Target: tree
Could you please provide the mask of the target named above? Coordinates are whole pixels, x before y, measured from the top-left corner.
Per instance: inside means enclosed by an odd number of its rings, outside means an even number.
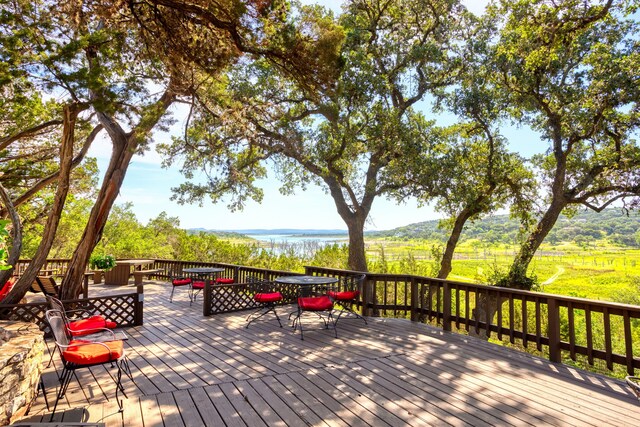
[[[397,175],[384,172],[395,162],[402,162],[408,148],[424,126],[431,126],[413,108],[428,95],[437,93],[454,82],[461,64],[456,52],[464,16],[459,2],[451,0],[356,0],[346,4],[337,27],[331,15],[316,7],[303,7],[296,21],[324,47],[316,53],[327,65],[328,80],[317,86],[291,79],[265,61],[255,60],[229,76],[229,81],[223,89],[227,102],[209,103],[206,108],[193,114],[194,124],[186,139],[164,148],[169,164],[180,156],[184,157],[183,170],[188,179],[190,170],[207,169],[209,175],[206,183],[188,182],[175,189],[180,202],[202,201],[206,195],[217,201],[225,194],[232,193],[231,208],[240,208],[247,196],[258,200],[263,196],[254,181],[266,172],[259,162],[271,161],[283,183],[282,191],[288,194],[312,181],[323,186],[333,199],[338,213],[345,222],[349,232],[349,269],[367,271],[363,231],[374,200],[406,184]],[[337,57],[335,46],[342,47]]]
[[[560,2],[537,0],[523,0],[518,2],[500,1],[487,8],[487,16],[501,24],[492,62],[496,85],[505,98],[513,118],[541,133],[543,139],[551,143],[548,153],[533,160],[540,165],[543,180],[549,191],[547,206],[518,253],[503,284],[528,289],[533,283],[525,274],[534,254],[565,209],[580,205],[599,212],[616,201],[634,200],[640,192],[640,150],[634,138],[640,122],[638,115],[638,62],[640,53],[636,35],[639,28],[631,15],[635,7],[625,8],[627,2],[614,0],[600,1],[571,0]]]

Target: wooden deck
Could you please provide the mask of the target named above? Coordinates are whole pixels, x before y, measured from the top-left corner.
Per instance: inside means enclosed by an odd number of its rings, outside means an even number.
[[[482,341],[403,320],[370,318],[368,327],[359,319],[340,320],[338,327],[339,339],[334,339],[332,331],[318,330],[306,332],[304,341],[287,326],[281,329],[275,321],[254,322],[249,329],[244,329],[246,312],[203,318],[200,299],[190,308],[186,290],[177,288],[173,303],[168,303],[169,287],[165,284],[145,282],[144,326],[128,329],[127,350],[134,381],[123,378],[128,398],[124,400],[124,412],[118,413],[114,395],[113,369],[97,368],[77,371],[85,390],[74,379],[54,419],[69,422],[87,421],[104,422],[108,426],[310,426],[491,425],[630,425],[640,424],[640,404],[622,382],[561,365]],[[50,421],[41,393],[29,415],[20,422]],[[49,368],[44,375],[49,404],[54,404],[57,383],[55,370]],[[293,307],[279,309],[284,318]],[[310,319],[304,324],[310,327],[315,323]]]

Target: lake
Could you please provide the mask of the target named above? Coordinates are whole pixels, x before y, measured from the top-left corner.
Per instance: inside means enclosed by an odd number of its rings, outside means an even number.
[[[293,243],[316,242],[322,245],[337,243],[348,243],[348,235],[307,235],[285,234],[248,234],[247,236],[259,241],[269,242],[273,242],[277,244],[286,243]]]

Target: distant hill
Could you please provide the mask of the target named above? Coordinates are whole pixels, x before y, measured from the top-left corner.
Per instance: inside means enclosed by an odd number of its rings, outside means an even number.
[[[546,241],[552,243],[563,241],[569,241],[580,243],[602,239],[606,239],[616,244],[635,247],[640,246],[640,213],[631,211],[628,216],[619,209],[610,208],[598,213],[591,211],[581,211],[572,218],[561,216]],[[520,225],[518,221],[510,219],[508,215],[496,215],[466,225],[461,240],[476,239],[498,243],[513,243],[517,241]],[[390,237],[400,239],[428,239],[445,241],[449,234],[438,228],[439,220],[432,220],[408,225],[390,230],[369,233],[370,237]]]

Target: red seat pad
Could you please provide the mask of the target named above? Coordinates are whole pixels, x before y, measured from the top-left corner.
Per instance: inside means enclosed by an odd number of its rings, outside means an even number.
[[[223,284],[232,284],[234,283],[234,279],[230,278],[217,278],[216,281],[216,283]]]
[[[205,286],[205,282],[203,281],[194,281],[192,284],[192,288],[197,289],[204,289]]]
[[[329,310],[333,308],[333,303],[329,297],[325,295],[326,296],[314,297],[298,297],[298,303],[299,307],[303,310],[314,311],[320,311]]]
[[[284,298],[280,292],[274,292],[272,293],[258,293],[254,295],[254,299],[256,302],[263,303],[268,303],[280,301]]]
[[[4,299],[5,296],[9,293],[12,288],[14,284],[13,279],[9,279],[9,280],[5,282],[5,283],[0,291],[0,301]]]
[[[190,278],[187,278],[183,279],[174,279],[172,282],[173,286],[181,286],[191,284],[192,280]]]
[[[69,347],[63,351],[63,356],[66,361],[82,365],[104,363],[115,360],[121,357],[124,353],[123,341],[119,340],[115,341],[107,341],[103,343],[92,343],[86,344],[88,341],[78,340],[72,340]]]
[[[328,294],[327,295],[335,300],[344,301],[354,300],[360,295],[360,291],[346,291],[338,292],[334,291],[330,291],[326,293]]]
[[[99,315],[95,315],[85,319],[73,321],[68,324],[68,328],[73,336],[80,336],[90,334],[96,332],[101,329],[107,328],[112,329],[117,327],[116,323],[112,321],[106,320],[103,316]]]

